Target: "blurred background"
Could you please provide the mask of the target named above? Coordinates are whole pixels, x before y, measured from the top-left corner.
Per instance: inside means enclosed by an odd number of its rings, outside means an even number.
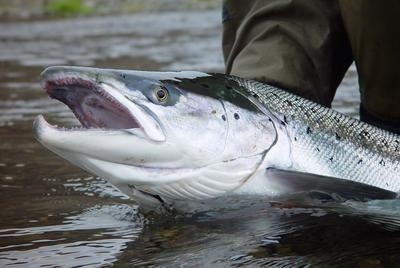
[[[116,0],[112,1],[102,0],[15,0],[11,1],[5,0],[0,0],[1,7],[0,14],[2,20],[14,21],[19,20],[45,19],[52,18],[86,16],[97,16],[112,15],[131,14],[143,12],[181,11],[197,11],[213,9],[217,9],[221,6],[221,1],[205,0],[166,0],[162,1],[154,0]]]
[[[136,211],[136,205],[103,180],[92,176],[50,153],[36,142],[32,134],[32,120],[39,114],[45,114],[49,121],[71,126],[77,123],[73,115],[63,104],[49,99],[40,88],[38,76],[45,67],[52,65],[79,65],[112,68],[151,70],[194,70],[210,72],[224,72],[221,45],[221,1],[201,0],[0,0],[0,205],[0,266],[22,267],[59,266],[69,267],[74,266],[161,266],[165,267],[188,266],[252,266],[256,265],[303,266],[308,264],[373,265],[393,264],[400,261],[398,250],[399,236],[387,227],[383,229],[376,223],[365,222],[365,218],[314,207],[302,208],[274,203],[263,203],[258,206],[246,206],[239,212],[197,215],[192,218],[166,220],[150,224]],[[333,104],[334,108],[352,116],[357,116],[359,98],[356,72],[353,65],[343,81]],[[383,206],[375,203],[371,205],[381,211]],[[390,214],[400,204],[391,204]],[[396,215],[394,221],[399,221]]]

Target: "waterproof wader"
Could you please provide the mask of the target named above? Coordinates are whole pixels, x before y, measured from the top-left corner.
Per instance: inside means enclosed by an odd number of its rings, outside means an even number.
[[[224,0],[223,9],[223,50],[227,73],[270,83],[285,89],[326,106],[330,106],[338,86],[351,63],[355,61],[358,73],[361,97],[360,119],[400,134],[400,68],[397,63],[400,58],[400,1],[392,0],[381,1],[365,0]]]

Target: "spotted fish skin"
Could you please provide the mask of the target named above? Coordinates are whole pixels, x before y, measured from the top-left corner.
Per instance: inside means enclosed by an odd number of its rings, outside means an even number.
[[[350,180],[363,183],[394,192],[400,192],[400,136],[368,124],[283,90],[273,86],[255,81],[231,76],[229,79],[240,87],[243,92],[253,96],[267,109],[274,115],[281,120],[281,124],[285,127],[290,144],[290,170],[317,174]]]

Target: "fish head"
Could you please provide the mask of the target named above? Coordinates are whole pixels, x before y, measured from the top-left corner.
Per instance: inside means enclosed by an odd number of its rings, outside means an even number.
[[[222,75],[214,75],[198,72],[152,72],[61,66],[47,68],[41,75],[42,86],[49,96],[62,102],[69,107],[81,123],[80,127],[66,128],[50,125],[41,115],[34,121],[34,130],[37,140],[50,150],[87,171],[105,179],[123,192],[139,202],[145,209],[155,210],[175,207],[176,204],[213,198],[231,194],[248,180],[260,166],[267,152],[278,138],[273,120],[260,110],[233,82]]]

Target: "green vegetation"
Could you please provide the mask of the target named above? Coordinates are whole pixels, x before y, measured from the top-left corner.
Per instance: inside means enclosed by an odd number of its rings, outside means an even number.
[[[13,21],[39,19],[51,19],[69,17],[84,16],[88,15],[93,16],[113,15],[124,14],[130,14],[148,12],[161,12],[176,11],[180,12],[191,11],[198,11],[214,9],[219,9],[221,5],[221,0],[157,0],[0,0],[0,21]]]
[[[44,9],[46,13],[56,16],[63,16],[84,15],[88,14],[93,10],[84,4],[82,0],[51,0],[45,5]]]

